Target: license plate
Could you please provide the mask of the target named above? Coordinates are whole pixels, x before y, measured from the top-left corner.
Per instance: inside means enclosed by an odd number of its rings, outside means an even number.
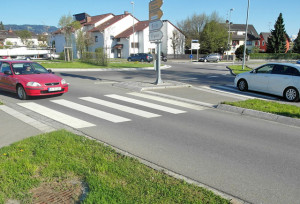
[[[61,87],[52,87],[47,89],[49,90],[47,91],[51,92],[56,91],[60,91],[61,89]]]

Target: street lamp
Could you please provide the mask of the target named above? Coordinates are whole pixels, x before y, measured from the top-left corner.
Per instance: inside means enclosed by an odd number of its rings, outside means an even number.
[[[134,26],[134,1],[131,1],[132,6],[132,10],[133,24],[133,44],[132,42],[133,46],[133,52],[135,55],[135,48],[134,35],[135,31]]]
[[[246,26],[245,41],[244,48],[243,57],[243,61],[242,68],[244,71],[245,62],[246,50],[247,40],[248,26],[249,9],[250,5],[250,0],[248,0],[247,15],[246,22]]]
[[[230,51],[231,50],[230,41],[230,31],[231,21],[230,23],[231,17],[231,13],[234,9],[235,8],[231,8],[229,12],[229,17],[228,22],[229,26],[228,24],[229,27],[228,32],[228,45],[227,43],[228,48],[226,48]],[[229,53],[227,50],[227,60],[228,62],[228,57]]]

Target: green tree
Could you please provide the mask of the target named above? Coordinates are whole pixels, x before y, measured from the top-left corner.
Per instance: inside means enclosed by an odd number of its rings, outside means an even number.
[[[66,61],[71,61],[70,55],[72,51],[72,34],[81,27],[80,23],[77,21],[73,21],[73,19],[71,15],[70,14],[68,15],[63,15],[60,19],[58,25],[60,28],[65,37],[65,43],[66,41],[65,47],[67,47],[66,52]]]
[[[240,60],[244,59],[243,58],[244,48],[245,45],[242,45],[238,47],[235,52],[236,57]],[[246,47],[246,56],[250,55],[249,54],[249,51]]]
[[[1,20],[0,25],[0,30],[5,30],[5,28]]]
[[[223,52],[227,45],[227,41],[228,33],[225,27],[221,24],[213,20],[209,22],[205,25],[205,26],[201,36],[200,41],[202,51],[206,53]]]
[[[31,44],[29,40],[30,39],[32,38],[32,33],[30,31],[26,30],[21,30],[19,31],[15,31],[16,35],[21,38],[22,43],[26,45],[27,45]]]
[[[215,21],[220,23],[224,20],[215,12],[211,13],[213,14],[207,15],[205,13],[197,15],[198,14],[194,14],[186,19],[181,21],[182,22],[177,23],[177,27],[183,32],[186,37],[185,42],[185,46],[189,48],[190,48],[191,44],[191,40],[198,40],[200,41],[201,36],[205,26],[208,22]]]
[[[79,52],[80,57],[81,59],[81,57],[83,53],[83,52],[87,51],[89,46],[93,44],[93,40],[90,34],[91,33],[85,32],[81,31],[83,30],[78,30],[80,31],[77,31],[76,42],[77,51]]]
[[[297,38],[294,40],[293,52],[296,53],[300,53],[300,28],[299,30]]]
[[[267,50],[267,52],[272,53],[285,53],[286,51],[286,34],[284,22],[282,15],[282,13],[281,12],[274,26],[274,30],[271,31],[271,35],[268,39]]]

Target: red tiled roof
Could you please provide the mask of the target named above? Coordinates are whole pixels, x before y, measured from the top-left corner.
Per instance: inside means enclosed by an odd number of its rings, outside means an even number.
[[[114,14],[110,13],[106,14],[105,14],[89,17],[92,19],[88,22],[86,22],[86,19],[80,22],[81,23],[84,25],[90,25],[94,24],[110,15],[113,15],[114,17]]]
[[[100,32],[104,30],[108,27],[112,25],[120,20],[125,17],[131,14],[121,14],[123,15],[119,15],[115,16],[107,21],[96,27],[90,30],[89,32]]]
[[[138,32],[143,30],[149,26],[149,21],[141,21],[137,23],[134,26],[135,33],[136,32]],[[114,37],[117,38],[126,38],[133,34],[133,28],[132,26],[126,30],[125,31],[121,33]]]

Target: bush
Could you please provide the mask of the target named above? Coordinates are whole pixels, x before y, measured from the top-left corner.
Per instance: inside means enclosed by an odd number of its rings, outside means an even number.
[[[60,52],[62,53],[59,53],[59,60],[65,60],[65,56],[64,52]]]
[[[81,59],[82,62],[91,64],[101,66],[107,66],[108,64],[107,57],[102,48],[98,48],[94,51],[96,52],[83,52]]]
[[[251,53],[250,56],[251,59],[300,59],[300,54],[298,53]]]

